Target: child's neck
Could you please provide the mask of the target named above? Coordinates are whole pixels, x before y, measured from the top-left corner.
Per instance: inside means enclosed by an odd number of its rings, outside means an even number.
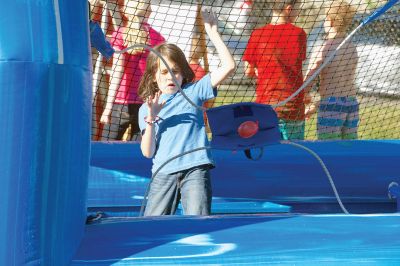
[[[345,34],[340,34],[337,32],[333,30],[332,30],[330,31],[329,31],[326,38],[328,39],[343,38]]]
[[[285,13],[284,12],[280,13],[274,12],[273,13],[270,25],[271,24],[276,25],[291,23],[292,23],[290,16],[285,15]]]

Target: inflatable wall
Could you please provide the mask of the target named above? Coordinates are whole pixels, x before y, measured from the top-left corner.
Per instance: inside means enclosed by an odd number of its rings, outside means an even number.
[[[83,235],[86,215],[86,201],[87,179],[89,165],[91,92],[91,76],[88,34],[88,10],[86,1],[70,0],[6,0],[1,2],[0,16],[2,24],[0,31],[0,205],[0,265],[69,265]]]

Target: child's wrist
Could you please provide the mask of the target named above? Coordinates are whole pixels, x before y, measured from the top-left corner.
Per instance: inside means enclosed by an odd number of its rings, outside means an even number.
[[[144,117],[145,124],[146,122],[149,125],[153,125],[157,123],[159,119],[158,115],[157,117],[156,115],[154,118],[150,116],[146,117],[148,116]]]

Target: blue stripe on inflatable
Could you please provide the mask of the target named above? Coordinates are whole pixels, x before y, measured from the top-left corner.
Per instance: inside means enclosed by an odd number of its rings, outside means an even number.
[[[83,236],[84,224],[86,216],[86,196],[89,161],[90,139],[91,81],[88,34],[87,1],[54,0],[18,1],[7,0],[1,2],[0,17],[3,25],[0,29],[0,173],[1,181],[0,196],[0,265],[68,265]],[[60,47],[65,60],[60,64]],[[61,11],[56,16],[56,9]]]

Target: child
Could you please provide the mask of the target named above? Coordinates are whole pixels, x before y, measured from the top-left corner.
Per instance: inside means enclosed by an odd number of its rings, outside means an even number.
[[[140,134],[138,123],[138,110],[142,103],[137,94],[139,83],[145,69],[146,61],[149,51],[142,48],[134,48],[121,55],[114,53],[113,64],[113,75],[107,97],[106,105],[100,120],[103,124],[110,124],[109,130],[103,130],[103,136],[108,139],[122,140],[124,134],[127,128],[131,125],[131,138]],[[165,39],[146,22],[151,14],[151,6],[149,0],[127,0],[125,13],[128,18],[127,25],[119,28],[114,32],[111,41],[116,49],[122,50],[135,44],[145,44],[153,47],[161,43],[165,42]]]
[[[139,113],[139,122],[142,133],[141,151],[146,158],[153,158],[153,174],[163,164],[172,157],[194,149],[208,146],[203,117],[203,112],[189,103],[179,91],[178,87],[174,83],[171,75],[164,64],[154,53],[150,53],[145,72],[139,87],[139,95],[146,101],[141,107]],[[180,199],[185,215],[209,215],[211,207],[211,197],[210,170],[213,166],[213,161],[209,150],[200,150],[183,156],[167,163],[153,179],[151,183],[145,212],[145,216],[174,214]],[[161,44],[155,48],[165,59],[173,74],[186,95],[199,106],[202,106],[203,102],[214,97],[214,88],[222,82],[235,69],[235,63],[233,58],[218,32],[216,15],[208,9],[203,8],[202,12],[205,23],[206,32],[214,45],[220,57],[221,64],[216,70],[193,83],[194,74],[189,65],[182,50],[173,44]]]
[[[304,30],[292,24],[298,14],[298,8],[294,7],[299,0],[275,0],[272,9],[273,10],[271,23],[254,30],[251,35],[244,53],[243,58],[245,65],[245,75],[257,78],[256,97],[256,102],[259,103],[273,105],[283,101],[293,94],[302,84],[303,80],[302,69],[302,64],[306,56],[306,34]],[[304,139],[304,104],[303,99],[304,95],[303,91],[284,106],[275,108],[279,119],[280,130],[283,139]]]
[[[320,79],[318,91],[321,99],[319,107],[314,106],[307,111],[305,116],[310,116],[318,107],[317,127],[317,133],[318,139],[356,139],[359,116],[359,107],[356,97],[357,89],[355,85],[355,79],[358,57],[356,47],[353,43],[347,42],[336,54],[334,58],[320,73]],[[327,6],[325,9],[326,18],[324,22],[324,26],[327,38],[322,47],[311,55],[309,69],[306,75],[306,79],[312,75],[332,52],[335,51],[338,46],[343,40],[355,14],[355,9],[349,4],[341,0],[339,1],[333,1],[331,5]],[[308,90],[312,88],[315,81],[308,86]]]

